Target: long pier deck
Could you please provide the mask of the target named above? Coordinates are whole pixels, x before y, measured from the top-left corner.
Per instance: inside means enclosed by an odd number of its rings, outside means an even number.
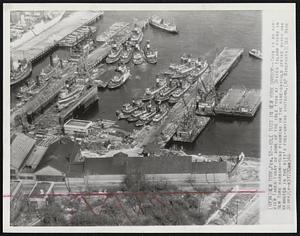
[[[153,143],[159,146],[163,147],[172,137],[175,133],[186,112],[186,108],[184,103],[182,99],[174,105],[165,118],[160,124],[149,127],[150,126],[145,126],[135,134],[137,142],[136,146],[141,147],[148,144]],[[206,90],[210,90],[219,83],[224,80],[234,66],[238,63],[239,59],[242,55],[244,49],[234,48],[224,48],[222,52],[216,57],[213,63],[213,68],[214,74],[213,79],[213,83],[209,82],[209,78],[211,80],[210,72],[206,72],[198,79],[203,81],[203,82],[207,81],[206,86]],[[196,89],[197,89],[197,85],[202,83],[194,83],[191,87],[183,96],[187,106],[192,106],[194,102]],[[205,127],[211,119],[207,117],[203,117],[203,123]]]
[[[11,49],[11,55],[14,60],[22,59],[25,58],[30,61],[34,62],[40,58],[52,49],[57,46],[59,41],[76,30],[84,25],[88,25],[95,21],[103,15],[103,11],[81,11],[77,12],[73,12],[68,16],[59,21],[58,23],[21,45],[17,47]]]

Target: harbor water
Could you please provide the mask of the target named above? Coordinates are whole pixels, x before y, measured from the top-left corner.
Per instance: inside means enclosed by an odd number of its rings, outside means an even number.
[[[171,11],[167,12],[133,11],[105,11],[103,18],[95,24],[97,28],[97,34],[103,32],[115,22],[123,21],[132,22],[133,17],[141,20],[154,15],[158,15],[164,18],[173,19],[177,26],[179,34],[171,34],[148,26],[144,32],[143,46],[146,40],[150,40],[152,47],[157,48],[159,57],[157,65],[146,64],[135,66],[130,64],[132,77],[122,87],[115,90],[107,90],[99,91],[99,103],[79,118],[93,120],[100,119],[116,119],[115,112],[125,103],[142,94],[147,87],[151,87],[154,83],[156,74],[166,70],[171,62],[179,61],[180,56],[185,53],[204,57],[210,62],[221,52],[224,47],[244,48],[244,53],[241,60],[219,87],[218,91],[225,91],[232,87],[261,88],[261,61],[248,56],[248,51],[253,48],[261,49],[261,11]],[[220,117],[212,118],[210,123],[192,144],[179,144],[171,143],[167,146],[182,148],[188,153],[217,154],[231,154],[236,155],[243,151],[246,156],[259,157],[260,153],[260,109],[253,119],[246,118]],[[39,74],[42,68],[49,64],[49,58],[46,58],[33,67],[32,78]],[[135,129],[134,125],[125,121],[117,121],[121,128],[129,131]],[[68,50],[59,50],[54,53],[61,57],[68,57]],[[11,101],[13,105],[16,101],[14,95],[17,88],[12,88],[11,93]]]

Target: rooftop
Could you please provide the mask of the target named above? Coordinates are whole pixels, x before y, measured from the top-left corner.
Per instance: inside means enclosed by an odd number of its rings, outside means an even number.
[[[36,141],[22,133],[18,133],[12,141],[10,149],[10,153],[11,155],[10,159],[10,163],[13,168],[18,169],[20,168],[22,164],[25,160],[27,156],[30,152],[35,144]]]
[[[71,119],[67,121],[64,126],[74,126],[78,127],[87,128],[91,125],[92,125],[92,121],[82,120],[75,119]]]
[[[60,172],[61,173],[67,173],[69,164],[70,164],[74,163],[77,155],[80,155],[80,149],[79,145],[68,138],[61,138],[61,139],[55,142],[49,146],[44,156],[38,165],[36,169],[36,173],[37,172],[45,168],[50,167]]]

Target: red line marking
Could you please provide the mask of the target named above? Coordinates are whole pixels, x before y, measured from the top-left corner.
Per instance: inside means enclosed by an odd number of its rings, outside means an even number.
[[[94,192],[88,193],[84,192],[72,193],[59,193],[39,194],[32,195],[28,196],[31,198],[34,197],[38,198],[39,197],[54,196],[52,197],[67,196],[71,196],[69,197],[76,196],[108,196],[108,197],[112,196],[116,196],[126,195],[124,196],[141,195],[153,194],[164,195],[180,195],[189,194],[193,195],[202,194],[213,194],[211,193],[224,194],[232,193],[241,194],[251,194],[260,193],[264,193],[267,191],[257,190],[241,190],[237,191],[218,191],[220,192],[213,191],[193,192],[181,191],[183,192],[130,192],[112,192],[106,193],[108,192]],[[5,194],[4,193],[3,198],[10,198],[15,196],[9,194]],[[23,195],[27,195],[29,194],[25,194]]]
[[[118,196],[116,194],[115,197],[117,200],[119,207],[123,212],[127,218],[131,225],[133,225],[133,223],[130,218],[128,214],[127,213],[127,212]]]

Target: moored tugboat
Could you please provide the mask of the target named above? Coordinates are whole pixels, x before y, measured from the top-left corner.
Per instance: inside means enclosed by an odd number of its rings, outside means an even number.
[[[122,53],[122,48],[121,46],[116,44],[115,42],[112,46],[111,52],[109,54],[106,58],[106,62],[107,64],[111,64],[116,62],[120,59],[121,51]]]
[[[144,61],[143,53],[142,53],[138,44],[136,44],[134,53],[133,54],[133,62],[135,65],[139,65],[143,63]]]
[[[66,89],[61,90],[58,101],[57,102],[57,107],[59,111],[67,107],[75,101],[80,95],[84,89],[86,87],[83,85],[76,85],[78,86],[74,86],[73,89],[66,88]]]
[[[122,71],[124,72],[116,72],[118,73],[114,75],[114,76],[109,82],[107,86],[110,89],[114,89],[119,87],[125,83],[127,81],[131,74],[130,75],[130,71],[129,68],[125,67],[126,68]]]
[[[157,102],[160,103],[166,101],[170,98],[170,94],[174,91],[175,91],[177,87],[177,82],[176,84],[173,80],[170,85],[170,86],[164,88],[156,95],[154,99],[156,103]]]
[[[156,94],[168,85],[167,80],[165,78],[161,78],[158,76],[157,75],[156,82],[156,83],[154,87],[152,88],[146,88],[145,92],[141,99],[143,100],[141,101],[148,101],[154,98],[155,94]]]
[[[187,82],[182,86],[181,86],[178,88],[173,92],[172,93],[168,102],[169,102],[170,105],[174,105],[187,90],[190,88],[191,84]]]
[[[141,42],[143,38],[143,33],[141,28],[137,27],[135,27],[132,31],[132,35],[129,42],[130,42],[131,45],[135,45],[141,43]]]
[[[155,15],[151,17],[150,16],[149,23],[150,25],[157,28],[164,30],[171,33],[177,34],[178,32],[176,25],[173,23],[166,21],[163,19]]]
[[[25,59],[24,60],[20,60],[16,63],[11,62],[12,66],[11,64],[10,82],[11,87],[12,86],[22,81],[28,77],[29,77],[32,71],[32,66],[31,62],[30,62]]]
[[[156,64],[157,62],[158,55],[158,51],[156,50],[151,49],[150,42],[149,40],[148,40],[145,46],[143,52],[144,50],[144,55],[147,62],[151,64]]]
[[[142,115],[146,113],[147,111],[146,107],[142,107],[132,113],[131,115],[136,118],[138,118]]]
[[[161,121],[167,114],[169,110],[168,109],[166,106],[162,107],[158,106],[157,109],[157,113],[153,118],[153,122],[155,122],[156,123]]]
[[[124,64],[125,64],[129,63],[133,56],[133,51],[134,51],[133,47],[127,44],[125,44],[121,54],[120,57],[120,62]]]
[[[249,51],[249,55],[253,56],[254,57],[262,60],[262,52],[260,50],[256,49],[252,49]]]
[[[125,103],[122,107],[121,111],[126,114],[129,114],[141,108],[144,104],[141,100],[133,100],[132,104],[128,103]]]

